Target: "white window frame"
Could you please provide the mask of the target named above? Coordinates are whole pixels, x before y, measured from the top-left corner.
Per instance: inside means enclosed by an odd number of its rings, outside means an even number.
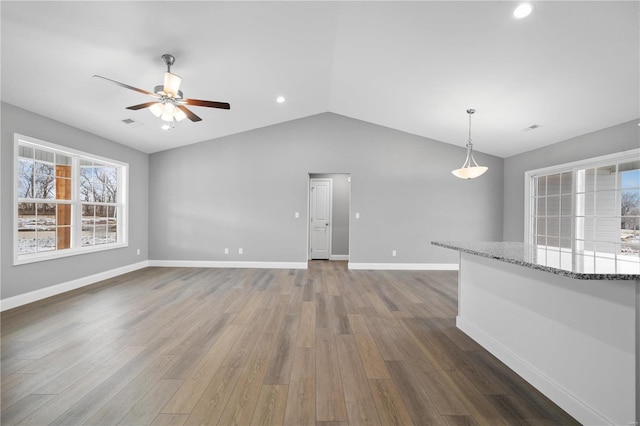
[[[603,268],[618,272],[637,271],[637,265],[640,260],[636,255],[622,251],[623,245],[619,242],[620,236],[616,237],[616,241],[607,241],[608,234],[607,230],[611,225],[610,218],[621,219],[620,204],[621,195],[619,165],[640,160],[640,149],[626,151],[578,161],[525,172],[525,230],[524,241],[529,246],[537,244],[532,252],[538,260],[546,262],[547,266],[578,268],[587,271]],[[565,215],[562,211],[563,189],[559,190],[559,226],[558,245],[550,244],[548,229],[545,230],[545,244],[538,243],[534,234],[535,220],[538,216],[535,202],[537,177],[560,175],[571,173],[571,246],[562,245],[562,232]],[[615,165],[617,175],[613,188],[598,189],[598,180],[597,169]],[[617,210],[618,214],[609,215],[606,211],[598,213],[596,201],[601,195],[605,197],[612,192],[615,205],[613,212]],[[588,170],[594,170],[593,188],[586,192],[584,187],[579,188],[580,182],[584,180],[584,173]],[[590,217],[591,226],[595,226],[593,235],[588,240],[581,233]],[[590,193],[593,201],[592,212],[588,217],[584,213],[584,203]],[[603,235],[594,233],[600,228],[605,230]],[[548,193],[545,193],[546,203],[548,209]],[[547,226],[549,217],[546,209]],[[604,182],[608,182],[606,176]]]
[[[564,172],[574,172],[580,169],[590,168],[602,166],[607,162],[623,162],[630,159],[637,160],[640,156],[640,149],[635,149],[617,153],[576,161],[528,171],[525,172],[525,183],[524,193],[525,197],[524,220],[524,242],[528,245],[532,244],[531,238],[533,226],[533,217],[535,216],[532,211],[531,200],[533,196],[534,187],[532,183],[535,177]],[[575,178],[573,182],[574,187],[572,193],[575,197]],[[575,211],[573,215],[575,218]]]
[[[14,157],[13,180],[13,265],[19,265],[78,255],[128,247],[128,207],[129,203],[128,194],[128,163],[123,162],[66,147],[20,134],[14,132]],[[74,205],[72,216],[72,240],[72,244],[70,248],[49,251],[37,253],[19,254],[18,249],[19,236],[18,227],[18,186],[19,146],[21,142],[37,147],[39,146],[48,151],[52,151],[72,158],[72,173],[73,191],[70,205]],[[94,161],[117,167],[118,171],[118,205],[122,207],[118,213],[117,230],[117,242],[90,246],[82,246],[80,242],[82,226],[81,222],[80,179],[80,160]]]

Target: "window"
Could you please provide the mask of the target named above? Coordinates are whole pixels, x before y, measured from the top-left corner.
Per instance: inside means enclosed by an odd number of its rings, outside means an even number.
[[[127,164],[95,156],[17,134],[14,136],[15,148],[15,178],[14,265],[101,250],[127,246],[126,231],[126,181],[128,169]]]
[[[526,241],[536,245],[538,258],[545,261],[547,265],[569,269],[579,267],[586,272],[606,270],[612,272],[636,271],[640,262],[640,149],[627,152],[536,171],[527,172],[528,198],[526,233]]]

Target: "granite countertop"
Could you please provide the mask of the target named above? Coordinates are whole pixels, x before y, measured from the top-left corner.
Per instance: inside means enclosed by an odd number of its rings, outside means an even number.
[[[640,280],[640,258],[636,255],[622,255],[617,258],[611,254],[599,253],[597,257],[591,252],[576,254],[565,249],[561,251],[555,247],[551,247],[527,245],[519,242],[442,242],[432,241],[431,244],[442,247],[497,260],[572,278],[596,280]]]

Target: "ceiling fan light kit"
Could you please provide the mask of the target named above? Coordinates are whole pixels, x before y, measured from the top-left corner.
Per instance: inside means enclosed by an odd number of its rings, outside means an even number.
[[[223,102],[189,99],[184,98],[180,86],[182,79],[178,75],[171,73],[171,67],[175,62],[175,57],[169,54],[163,54],[162,59],[167,66],[167,70],[164,75],[164,84],[155,86],[154,93],[141,89],[104,77],[95,74],[94,77],[100,78],[128,89],[154,97],[155,101],[145,103],[128,107],[126,109],[135,110],[148,108],[153,115],[160,118],[164,121],[173,123],[188,118],[193,122],[203,120],[187,108],[186,105],[223,109],[230,109],[230,104]]]
[[[475,113],[475,109],[468,109],[467,113],[469,116],[469,137],[467,145],[466,144],[467,152],[466,159],[464,163],[461,168],[452,171],[452,174],[457,177],[463,179],[471,179],[479,177],[487,171],[488,167],[483,166],[479,166],[473,156],[473,146],[471,136],[471,115]]]

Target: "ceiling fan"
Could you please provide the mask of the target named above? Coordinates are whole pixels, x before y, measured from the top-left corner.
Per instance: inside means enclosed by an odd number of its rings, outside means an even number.
[[[127,107],[127,109],[136,110],[147,108],[156,116],[167,122],[173,122],[188,118],[193,122],[201,121],[202,119],[187,108],[186,105],[195,106],[224,109],[230,109],[230,103],[213,101],[190,99],[183,98],[183,92],[179,89],[182,78],[170,72],[171,67],[175,62],[175,57],[169,54],[163,54],[162,59],[167,67],[164,77],[164,84],[155,86],[153,93],[146,90],[137,88],[99,75],[94,75],[93,77],[101,78],[125,88],[154,97],[157,100]]]

